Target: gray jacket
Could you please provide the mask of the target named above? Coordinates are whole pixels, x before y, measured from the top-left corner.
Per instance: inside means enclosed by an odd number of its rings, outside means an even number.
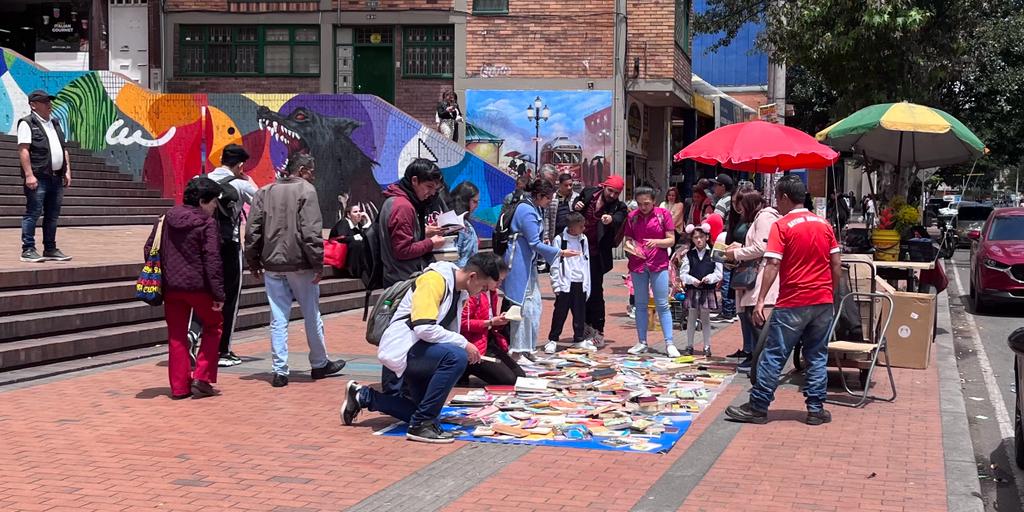
[[[321,270],[323,266],[324,243],[322,231],[322,219],[316,191],[312,185],[304,179],[296,177],[284,177],[260,189],[254,196],[247,224],[245,240],[245,256],[250,268],[284,272],[314,269]]]

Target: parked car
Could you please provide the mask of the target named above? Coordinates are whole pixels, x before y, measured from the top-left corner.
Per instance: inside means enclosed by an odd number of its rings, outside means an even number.
[[[979,230],[971,230],[966,234],[972,241],[970,295],[975,312],[983,311],[990,302],[1024,301],[1024,208],[1005,208],[992,211]]]
[[[965,202],[961,202],[958,206],[953,222],[954,228],[961,246],[970,246],[972,238],[970,233],[975,233],[975,239],[979,235],[986,221],[994,209],[991,205],[986,205],[982,203]]]
[[[1024,328],[1018,328],[1008,337],[1008,343],[1011,349],[1015,354],[1015,381],[1016,385],[1015,408],[1015,434],[1014,438],[1015,442],[1015,461],[1018,468],[1024,470],[1024,425],[1021,412],[1024,407],[1024,373],[1021,372],[1024,367]]]

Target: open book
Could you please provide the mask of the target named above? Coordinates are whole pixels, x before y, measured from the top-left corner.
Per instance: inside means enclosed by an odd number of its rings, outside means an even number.
[[[464,217],[466,212],[459,214],[457,214],[452,210],[443,213],[436,218],[436,225],[442,229],[445,235],[455,233],[465,228],[465,222]]]

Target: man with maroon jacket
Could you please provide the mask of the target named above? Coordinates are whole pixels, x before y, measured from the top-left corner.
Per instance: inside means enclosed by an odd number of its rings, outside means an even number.
[[[583,190],[574,204],[574,210],[583,214],[586,222],[584,231],[589,243],[591,281],[591,290],[586,306],[587,336],[599,347],[604,344],[603,332],[605,325],[605,303],[603,295],[603,278],[613,267],[612,249],[622,242],[622,229],[628,212],[626,206],[619,198],[625,184],[621,176],[611,175],[597,187],[589,187]]]

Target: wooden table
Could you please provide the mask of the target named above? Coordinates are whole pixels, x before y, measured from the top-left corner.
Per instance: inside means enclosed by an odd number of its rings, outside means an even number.
[[[898,281],[907,281],[907,291],[916,292],[917,276],[916,272],[926,270],[930,270],[934,269],[936,265],[936,261],[924,262],[894,261],[875,261],[875,265],[879,276],[897,287]]]

